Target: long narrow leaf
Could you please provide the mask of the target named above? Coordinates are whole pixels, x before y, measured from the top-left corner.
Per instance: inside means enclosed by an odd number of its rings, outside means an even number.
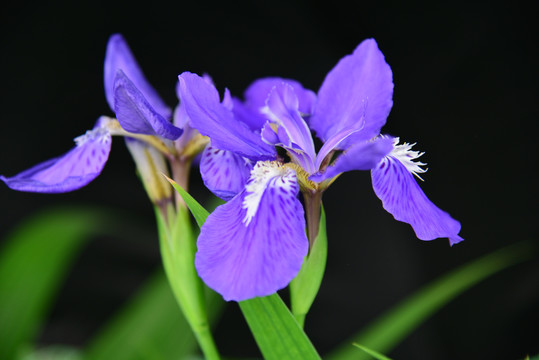
[[[164,273],[160,270],[149,281],[131,303],[122,310],[106,328],[101,330],[96,337],[87,348],[85,359],[89,360],[106,359],[124,360],[131,359],[182,359],[193,352],[196,347],[196,341],[187,322],[179,310],[176,302]]]
[[[22,347],[30,343],[51,304],[51,301],[65,276],[66,271],[86,239],[98,229],[102,228],[101,224],[107,219],[107,214],[97,210],[81,208],[53,209],[33,217],[19,226],[7,239],[6,246],[2,249],[0,257],[0,359],[14,359],[20,352]]]
[[[321,359],[310,341],[277,293],[269,296],[256,298],[240,302],[239,305],[261,351],[266,360],[282,360]]]
[[[354,336],[327,359],[333,360],[366,359],[370,357],[358,354],[357,350],[350,345],[355,342],[382,353],[388,353],[410,333],[435,312],[464,291],[490,276],[510,266],[529,258],[533,252],[528,243],[523,243],[496,251],[462,266],[428,285],[400,303],[378,319],[358,334]]]

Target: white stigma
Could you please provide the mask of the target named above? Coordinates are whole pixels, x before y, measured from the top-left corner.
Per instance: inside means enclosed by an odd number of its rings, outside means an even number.
[[[424,173],[428,170],[420,167],[422,166],[426,166],[427,164],[415,160],[422,156],[425,152],[414,151],[410,149],[417,143],[410,144],[405,142],[400,145],[398,145],[400,138],[396,137],[398,138],[394,138],[394,147],[388,156],[392,157],[396,159],[402,163],[407,169],[411,173],[418,178],[423,181],[423,180],[419,174]]]
[[[250,177],[245,187],[246,195],[243,201],[243,208],[247,210],[243,222],[247,227],[256,214],[263,195],[268,186],[283,188],[288,192],[294,191],[292,188],[297,185],[296,180],[296,175],[294,170],[283,165],[276,161],[258,161],[251,171]]]

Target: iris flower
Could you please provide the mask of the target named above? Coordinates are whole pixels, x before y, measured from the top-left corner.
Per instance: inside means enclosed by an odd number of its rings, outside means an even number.
[[[75,139],[75,147],[66,154],[39,164],[12,177],[0,176],[9,188],[21,191],[47,193],[60,193],[79,189],[95,179],[101,172],[108,158],[111,148],[111,135],[119,135],[130,137],[129,147],[134,156],[141,149],[151,146],[165,153],[171,152],[165,143],[179,138],[183,131],[171,123],[172,111],[163,101],[146,79],[123,37],[117,33],[109,39],[104,64],[104,83],[106,99],[111,109],[115,112],[117,119],[101,116],[93,128]]]
[[[353,170],[371,170],[374,192],[382,201],[384,208],[398,220],[411,224],[420,240],[448,237],[451,245],[463,240],[459,235],[460,223],[434,205],[423,193],[414,178],[425,171],[416,159],[423,154],[412,150],[408,143],[399,145],[399,139],[381,133],[392,106],[393,84],[391,70],[374,40],[370,39],[361,43],[351,55],[346,56],[329,72],[317,94],[304,88],[296,81],[278,78],[267,78],[256,81],[246,90],[244,103],[235,98],[226,89],[222,102],[215,87],[198,76],[187,72],[180,75],[180,98],[192,126],[212,141],[203,152],[200,167],[205,186],[228,202],[218,207],[207,219],[198,238],[195,266],[201,278],[227,300],[239,301],[259,296],[269,295],[286,286],[296,276],[309,249],[309,241],[314,241],[318,227],[321,194],[341,173]],[[324,143],[316,152],[311,131]],[[285,149],[288,159],[281,157],[275,148]],[[306,210],[297,195],[302,192]],[[306,235],[306,215],[308,228]]]

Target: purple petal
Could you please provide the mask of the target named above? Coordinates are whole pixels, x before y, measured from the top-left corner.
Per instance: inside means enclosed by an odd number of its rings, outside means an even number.
[[[122,35],[118,34],[114,34],[110,38],[107,45],[104,67],[104,81],[106,98],[110,108],[114,111],[115,107],[114,102],[114,84],[117,70],[122,70],[139,90],[155,110],[164,118],[169,119],[172,114],[171,110],[163,101],[155,90],[146,79],[130,49]]]
[[[314,171],[315,150],[313,140],[308,126],[301,116],[298,109],[298,99],[292,86],[283,82],[275,84],[266,100],[266,105],[262,110],[274,124],[278,126],[279,130],[284,130],[286,134],[287,139],[281,139],[285,147],[289,148],[293,148],[305,154],[308,161],[304,163],[298,163],[310,173]]]
[[[401,162],[392,156],[386,156],[371,173],[374,191],[382,201],[384,209],[393,215],[396,220],[408,223],[412,226],[418,238],[422,240],[432,240],[438,238],[449,238],[450,244],[455,244],[463,240],[458,234],[461,228],[460,223],[452,218],[449,214],[435,206],[425,195],[411,174]]]
[[[233,113],[235,118],[247,125],[253,132],[260,132],[264,126],[267,120],[266,116],[261,113],[259,108],[255,109],[247,106],[238,99],[232,96],[233,109]]]
[[[308,249],[303,208],[296,196],[299,190],[294,170],[286,169],[285,173],[264,179],[265,186],[260,189],[256,212],[249,219],[248,215],[251,211],[253,193],[249,192],[249,186],[229,202],[217,208],[208,218],[201,230],[197,245],[198,249],[195,260],[195,265],[199,275],[209,287],[220,293],[227,300],[241,301],[259,296],[267,296],[286,286],[298,273]],[[256,183],[256,175],[250,179],[251,184]]]
[[[316,96],[314,92],[305,88],[298,82],[294,80],[275,77],[261,78],[253,82],[244,93],[245,101],[245,105],[254,110],[258,110],[266,105],[266,100],[271,91],[275,86],[284,82],[290,85],[293,89],[298,99],[298,108],[301,113],[307,115],[312,114],[315,101],[316,101]]]
[[[182,130],[176,127],[157,112],[122,70],[118,70],[116,76],[114,84],[114,110],[118,120],[123,129],[129,132],[137,134],[159,135],[166,139],[175,140],[182,134]]]
[[[351,55],[345,56],[327,75],[318,93],[318,98],[314,114],[310,120],[310,127],[316,131],[318,137],[324,141],[347,128],[361,130],[343,142],[340,149],[344,149],[355,142],[368,140],[378,135],[388,116],[392,106],[393,85],[391,69],[385,60],[374,39],[369,39],[362,42]]]
[[[352,146],[344,152],[336,159],[334,164],[328,167],[324,173],[315,175],[310,177],[310,180],[320,182],[326,179],[332,178],[343,172],[355,170],[369,170],[375,168],[385,156],[389,154],[393,148],[393,138],[381,138],[379,137],[372,141],[367,141],[362,143],[356,144]]]
[[[62,193],[76,190],[86,185],[98,176],[101,172],[108,158],[111,147],[111,137],[109,132],[105,128],[101,127],[101,117],[93,129],[76,139],[77,146],[62,156],[41,163],[12,177],[7,178],[3,176],[0,177],[11,189],[21,191],[43,193]]]
[[[179,76],[180,84],[180,97],[189,118],[191,122],[191,126],[199,131],[203,135],[210,137],[212,146],[222,150],[230,151],[247,158],[255,160],[266,159],[273,159],[276,155],[275,149],[262,141],[259,135],[249,129],[247,125],[239,121],[234,117],[233,112],[226,108],[219,100],[219,94],[213,85],[209,84],[202,78],[195,74],[185,72]]]
[[[226,201],[231,199],[243,190],[245,184],[249,178],[251,170],[253,166],[250,160],[244,158],[231,152],[217,149],[207,145],[202,154],[200,165],[200,170],[205,186],[217,196]]]

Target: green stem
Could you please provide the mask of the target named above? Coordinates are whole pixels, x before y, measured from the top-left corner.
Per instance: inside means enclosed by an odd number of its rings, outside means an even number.
[[[165,224],[165,220],[157,214],[161,252],[166,274],[176,299],[192,330],[206,359],[219,360],[220,357],[210,330],[206,307],[203,284],[197,274],[194,264],[194,258],[196,250],[195,240],[189,216],[188,210],[181,206],[177,210],[176,215],[170,205],[169,224]]]

